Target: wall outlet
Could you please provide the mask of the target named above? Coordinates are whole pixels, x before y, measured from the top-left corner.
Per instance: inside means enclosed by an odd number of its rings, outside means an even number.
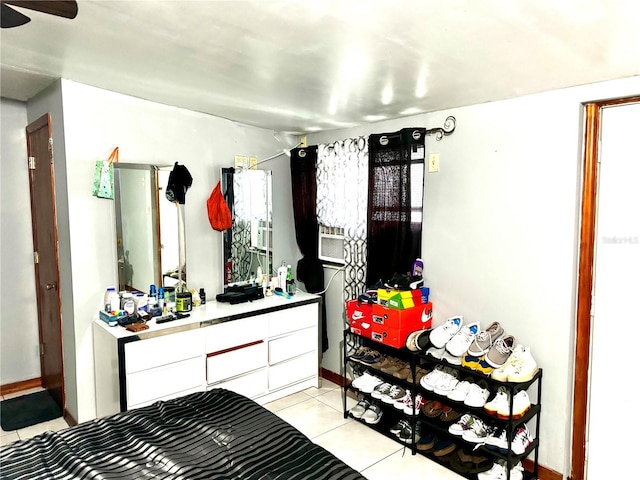
[[[439,171],[439,154],[437,153],[430,153],[428,157],[428,172],[430,173],[434,173]]]
[[[253,169],[255,170],[257,169],[258,161],[257,157],[253,156],[251,157],[249,157],[249,169]]]
[[[304,135],[300,137],[300,147],[303,148],[307,147],[307,139],[306,135]]]
[[[239,169],[248,166],[248,159],[246,156],[236,155],[234,158],[234,167]]]

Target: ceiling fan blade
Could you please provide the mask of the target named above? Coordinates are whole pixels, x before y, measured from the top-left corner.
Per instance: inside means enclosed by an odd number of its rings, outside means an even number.
[[[7,4],[32,10],[65,18],[72,19],[76,17],[78,12],[78,6],[76,1],[57,1],[53,0],[49,1],[40,1],[36,0],[26,1],[18,1],[9,0],[2,2]]]
[[[1,28],[10,28],[15,27],[26,24],[30,21],[29,17],[28,17],[6,5],[2,1],[0,12],[0,24]]]

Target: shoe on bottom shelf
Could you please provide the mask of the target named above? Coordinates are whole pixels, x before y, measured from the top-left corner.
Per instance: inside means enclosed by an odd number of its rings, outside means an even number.
[[[362,416],[368,409],[371,405],[371,403],[365,399],[363,399],[350,409],[349,412],[354,418],[360,419]]]
[[[448,439],[440,439],[436,444],[433,449],[432,453],[436,456],[441,458],[452,453],[456,450],[457,446],[454,442]]]
[[[438,440],[436,436],[433,432],[428,432],[421,436],[416,443],[417,450],[424,451],[428,451],[432,450],[435,446]]]
[[[390,432],[391,433],[397,436],[403,429],[407,428],[411,428],[410,423],[405,419],[400,419],[395,425],[391,427]]]
[[[520,462],[513,467],[512,467],[510,472],[507,471],[507,466],[506,461],[502,459],[498,459],[488,471],[480,472],[477,475],[478,480],[505,480],[508,478],[511,480],[523,480],[523,468]]]
[[[487,457],[476,453],[475,451],[468,449],[459,449],[452,455],[450,463],[452,468],[459,473],[469,473],[473,474],[487,471],[491,469],[493,465],[493,461]]]
[[[368,424],[375,424],[379,423],[382,417],[382,410],[380,406],[374,404],[369,407],[364,413],[361,418]]]

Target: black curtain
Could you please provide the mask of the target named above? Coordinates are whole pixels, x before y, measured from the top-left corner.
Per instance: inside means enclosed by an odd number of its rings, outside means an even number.
[[[318,236],[319,228],[316,213],[317,186],[316,179],[317,145],[312,147],[298,148],[291,150],[290,162],[295,232],[297,244],[302,254],[296,269],[296,279],[304,284],[306,291],[313,293],[321,292],[324,288],[324,272],[322,264],[318,258]],[[322,348],[323,353],[328,349],[328,343],[326,319],[326,311],[324,294],[321,294],[322,298],[321,304]]]
[[[373,134],[369,136],[369,186],[367,236],[367,285],[371,286],[380,280],[384,282],[392,277],[395,273],[406,274],[411,272],[414,260],[421,256],[422,216],[422,201],[419,206],[411,207],[411,193],[412,189],[419,193],[421,200],[423,188],[425,128],[406,128],[394,133]],[[412,165],[422,166],[420,175],[412,175]],[[417,166],[414,171],[419,171]]]

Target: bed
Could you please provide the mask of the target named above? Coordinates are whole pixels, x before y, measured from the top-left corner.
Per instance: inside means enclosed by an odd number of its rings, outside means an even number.
[[[88,422],[57,432],[47,432],[27,440],[19,441],[4,447],[0,452],[0,478],[9,480],[110,479],[163,479],[182,480],[209,479],[356,480],[365,478],[326,450],[312,442],[299,431],[266,409],[246,397],[224,389],[215,389],[207,392],[196,393]]]

